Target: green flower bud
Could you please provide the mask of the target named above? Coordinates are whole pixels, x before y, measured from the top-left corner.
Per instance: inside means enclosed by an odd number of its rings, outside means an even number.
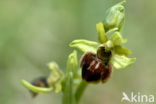
[[[105,30],[106,32],[112,29],[117,28],[118,28],[118,31],[121,31],[122,28],[124,23],[125,17],[125,12],[124,14],[125,11],[124,4],[126,1],[125,0],[115,5],[108,10],[107,13],[106,17],[104,21]]]

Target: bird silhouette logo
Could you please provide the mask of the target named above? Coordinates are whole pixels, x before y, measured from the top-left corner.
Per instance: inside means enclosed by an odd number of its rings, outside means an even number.
[[[121,100],[121,102],[125,101],[123,100],[128,101],[130,102],[130,100],[126,93],[125,92],[121,93],[123,94],[123,96]]]

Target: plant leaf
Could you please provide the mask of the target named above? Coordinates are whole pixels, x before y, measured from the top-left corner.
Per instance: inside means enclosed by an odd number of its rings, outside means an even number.
[[[114,49],[115,53],[119,55],[121,55],[130,56],[131,52],[130,50],[124,47],[120,46],[115,46]]]
[[[123,69],[133,64],[136,60],[136,58],[129,58],[123,55],[124,56],[114,55],[111,61],[112,65],[117,69]]]
[[[68,76],[66,76],[62,84],[63,86],[63,101],[62,99],[63,103],[64,104],[73,104],[74,100],[73,91],[72,93],[73,89],[72,87],[73,83],[73,75],[71,71],[70,73],[69,71]]]
[[[75,40],[70,43],[70,47],[74,47],[80,50],[85,53],[87,52],[91,52],[96,53],[97,48],[99,45],[99,43],[92,41],[90,41],[81,39],[79,40]]]
[[[65,70],[67,70],[66,74],[70,73],[68,72],[73,72],[75,75],[77,73],[78,65],[77,52],[75,49],[68,57],[67,64],[67,69]]]
[[[96,26],[98,34],[98,39],[100,43],[105,43],[108,39],[105,32],[103,23],[101,22],[97,24],[96,25]]]
[[[74,50],[68,57],[66,71],[66,75],[62,84],[63,86],[63,104],[73,104],[74,100],[75,102],[74,98],[72,90],[73,90],[73,77],[77,70],[77,63],[78,65],[77,60],[77,52]]]
[[[124,40],[121,35],[120,32],[116,32],[111,36],[110,40],[113,42],[114,46],[117,46],[127,42],[127,40]]]
[[[27,88],[32,91],[36,93],[45,93],[52,92],[53,91],[53,87],[47,88],[38,87],[33,85],[25,80],[22,80],[21,83]]]

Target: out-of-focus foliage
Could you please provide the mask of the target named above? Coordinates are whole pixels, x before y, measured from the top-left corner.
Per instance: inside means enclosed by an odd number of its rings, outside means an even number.
[[[32,99],[27,90],[19,83],[21,79],[25,79],[29,81],[39,76],[44,76],[48,75],[49,71],[45,64],[54,60],[61,66],[61,69],[65,69],[67,56],[71,51],[68,45],[72,40],[77,39],[86,39],[90,40],[97,41],[97,37],[96,33],[95,24],[101,21],[105,16],[105,11],[110,7],[121,0],[76,0],[78,1],[53,0],[0,0],[0,83],[1,81],[0,88],[3,90],[0,90],[0,103],[7,104],[44,104],[42,103],[50,104],[54,103],[57,104],[61,104],[60,98],[61,96],[55,94],[43,95],[45,96],[39,95],[36,99]],[[156,56],[154,53],[156,52],[156,48],[154,48],[156,43],[155,39],[156,39],[155,31],[156,24],[155,20],[156,16],[155,12],[156,6],[155,8],[156,1],[154,0],[149,2],[148,0],[127,0],[126,9],[126,20],[125,27],[123,33],[123,37],[129,40],[128,44],[126,44],[126,47],[130,48],[133,52],[132,56],[137,57],[137,62],[126,70],[116,71],[114,70],[113,76],[107,84],[103,85],[91,85],[84,94],[89,96],[83,96],[81,104],[96,104],[94,103],[103,104],[103,103],[110,104],[120,104],[122,93],[120,92],[124,91],[128,93],[133,91],[137,93],[139,91],[145,94],[155,94],[156,88],[155,80],[156,66],[155,62]],[[94,94],[92,93],[94,88]]]

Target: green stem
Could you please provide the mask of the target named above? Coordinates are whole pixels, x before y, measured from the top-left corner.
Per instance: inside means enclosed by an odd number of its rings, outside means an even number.
[[[67,77],[64,79],[66,80],[64,84],[62,85],[64,86],[63,95],[62,101],[64,101],[61,103],[66,104],[74,104],[74,100],[72,92],[73,88],[72,90],[72,80],[73,82],[72,78],[73,79],[72,75],[73,77],[72,73],[69,73]]]
[[[78,104],[86,88],[88,84],[88,83],[82,80],[77,89],[75,93],[75,96],[76,104]]]

